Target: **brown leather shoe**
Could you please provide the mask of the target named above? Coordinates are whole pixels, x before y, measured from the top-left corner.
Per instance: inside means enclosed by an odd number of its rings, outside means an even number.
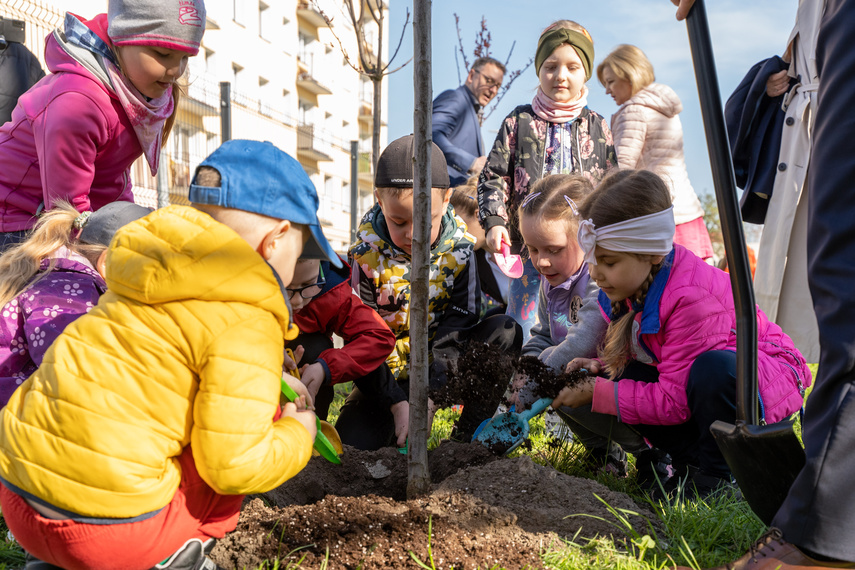
[[[708,570],[802,570],[832,568],[855,568],[855,563],[845,562],[820,562],[807,556],[795,546],[783,540],[781,531],[776,528],[772,528],[755,542],[747,553],[736,561]],[[687,567],[675,567],[674,570],[692,570]]]

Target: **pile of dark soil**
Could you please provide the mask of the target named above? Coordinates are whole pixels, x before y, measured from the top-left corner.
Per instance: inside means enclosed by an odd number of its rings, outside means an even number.
[[[653,516],[646,508],[592,480],[576,478],[533,463],[528,456],[500,460],[480,445],[445,442],[429,455],[433,490],[428,496],[405,502],[407,458],[391,448],[369,453],[346,447],[342,465],[333,465],[316,456],[302,473],[276,490],[247,501],[237,529],[219,542],[211,557],[224,568],[254,568],[267,559],[300,564],[297,568],[318,568],[327,559],[329,568],[419,568],[410,553],[429,565],[428,545],[437,568],[463,569],[498,565],[508,568],[540,567],[538,554],[551,546],[560,547],[560,537],[624,536],[624,531],[599,498],[615,508],[642,514],[629,519],[641,535],[647,532],[645,517],[652,520]]]
[[[443,408],[464,402],[472,402],[481,399],[492,401],[505,390],[513,375],[518,354],[501,352],[498,348],[481,342],[468,342],[457,360],[449,362],[448,381],[441,389],[431,390],[430,395],[437,407]]]

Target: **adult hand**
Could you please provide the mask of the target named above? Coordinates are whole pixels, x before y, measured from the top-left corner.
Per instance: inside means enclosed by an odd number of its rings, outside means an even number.
[[[783,70],[769,76],[766,85],[766,94],[770,97],[775,97],[785,94],[789,87],[789,81],[788,70]]]
[[[593,398],[593,392],[596,381],[596,377],[591,376],[583,380],[571,387],[565,387],[553,401],[552,408],[557,409],[564,406],[575,408],[591,403]]]
[[[475,159],[469,169],[468,172],[469,175],[479,175],[483,169],[486,162],[486,156],[480,156]]]
[[[509,244],[510,244],[510,237],[507,228],[503,226],[498,225],[491,228],[486,235],[486,243],[485,243],[487,250],[492,253],[501,252],[502,246],[502,240]]]
[[[300,380],[306,387],[308,394],[313,400],[316,396],[326,377],[324,366],[317,362],[309,365],[304,365],[301,370]]]
[[[295,419],[301,423],[308,431],[313,442],[317,434],[317,428],[316,415],[311,411],[299,411],[297,406],[291,402],[287,402],[282,409],[282,417],[290,417]]]
[[[310,396],[306,387],[299,379],[289,374],[283,374],[284,381],[296,392],[298,397],[294,402],[298,410],[302,410],[306,409],[310,410],[314,410],[312,396]]]
[[[589,376],[597,376],[601,371],[602,366],[599,360],[583,358],[575,358],[566,365],[565,372],[570,373],[582,369],[587,370]]]
[[[406,443],[408,435],[409,413],[409,403],[405,400],[392,405],[390,409],[393,416],[395,428],[396,444],[398,448],[402,448]],[[432,423],[432,414],[430,417]]]
[[[293,371],[298,369],[297,363],[300,362],[305,351],[304,347],[302,345],[298,345],[296,349],[293,352],[294,356],[293,360],[286,351],[285,355],[283,365],[287,371]]]
[[[671,0],[674,5],[678,6],[676,17],[678,21],[684,20],[687,16],[695,0]]]

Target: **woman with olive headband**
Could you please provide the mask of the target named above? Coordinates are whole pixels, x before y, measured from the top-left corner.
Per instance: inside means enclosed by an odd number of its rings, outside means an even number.
[[[515,108],[504,120],[480,177],[478,187],[479,219],[486,232],[486,245],[491,252],[501,251],[503,242],[509,244],[515,254],[524,247],[515,221],[517,208],[527,195],[531,184],[549,174],[583,174],[596,185],[610,169],[617,165],[611,134],[605,118],[586,107],[588,90],[585,83],[591,78],[594,58],[593,42],[587,30],[576,22],[561,19],[546,28],[539,39],[535,62],[539,85],[532,102]],[[524,276],[511,282],[507,311],[522,325],[526,338],[537,317],[536,306],[541,276],[527,259]]]

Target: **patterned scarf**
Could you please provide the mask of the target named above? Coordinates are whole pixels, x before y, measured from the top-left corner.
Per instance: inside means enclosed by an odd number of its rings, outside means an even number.
[[[62,48],[74,59],[93,74],[110,91],[115,94],[130,121],[153,175],[157,174],[164,124],[173,112],[172,86],[160,97],[149,100],[137,90],[121,70],[109,45],[101,38],[106,36],[106,18],[96,17],[86,23],[71,13],[66,13],[64,34],[55,32],[54,37]],[[99,27],[104,28],[101,35],[94,31]]]
[[[587,104],[588,87],[583,86],[578,99],[572,102],[566,103],[557,102],[544,94],[539,86],[532,102],[532,106],[535,113],[538,117],[552,123],[566,123],[572,121],[578,117],[583,109]]]

